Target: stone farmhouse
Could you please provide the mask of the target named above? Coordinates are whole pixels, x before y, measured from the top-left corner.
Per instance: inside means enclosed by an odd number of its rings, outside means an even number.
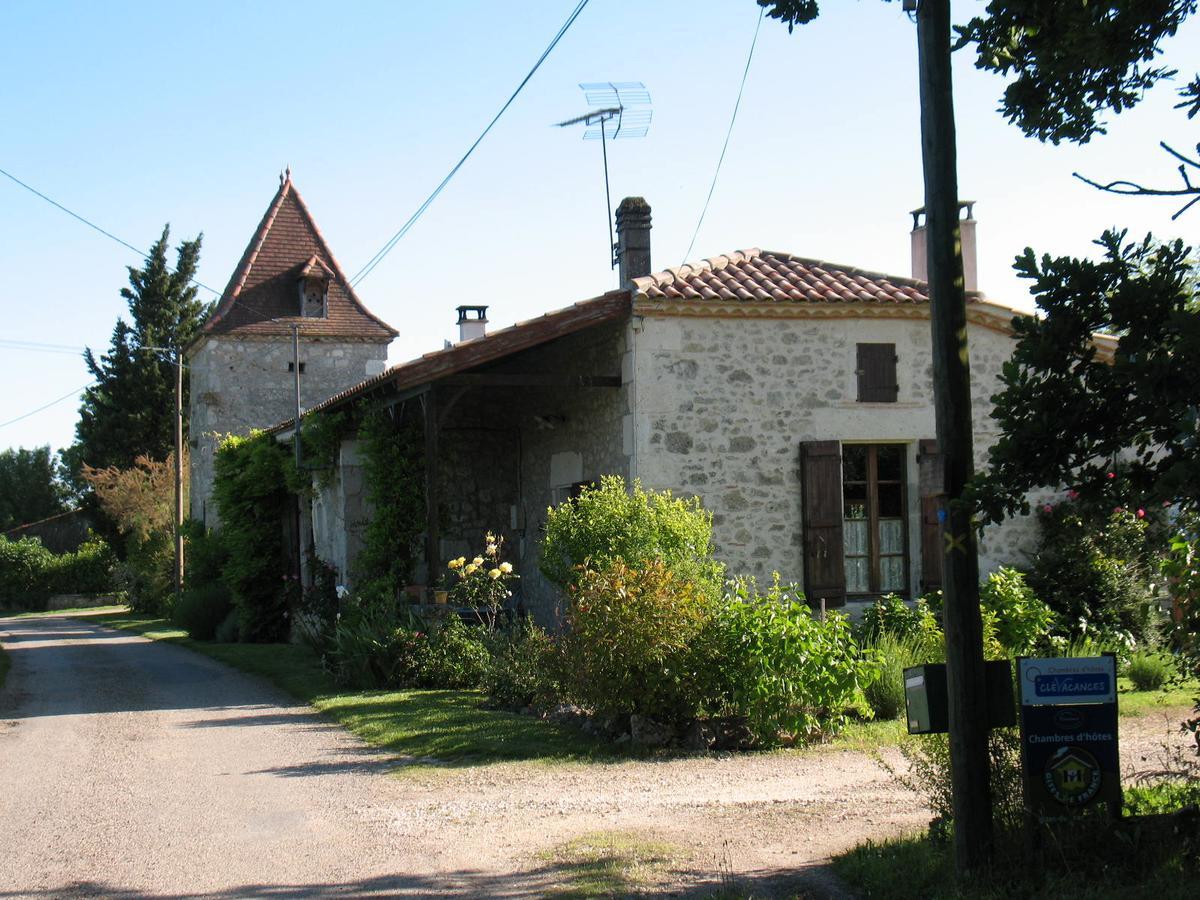
[[[348,286],[289,179],[285,179],[209,325],[193,350],[192,434],[270,425],[285,440],[294,428],[291,324],[300,324],[304,415],[330,414],[364,402],[422,430],[426,463],[425,551],[414,580],[431,584],[450,558],[477,553],[485,531],[501,532],[520,578],[522,604],[540,620],[552,622],[558,598],[538,572],[539,539],[547,509],[609,473],[701,499],[713,515],[716,550],[731,572],[801,581],[811,602],[853,608],[889,591],[911,597],[940,586],[939,493],[927,295],[923,280],[881,274],[754,248],[655,273],[650,256],[651,210],[642,198],[624,199],[617,212],[621,288],[494,332],[487,332],[486,307],[459,306],[459,342],[382,371],[385,346],[395,332],[366,311]],[[350,583],[368,509],[357,440],[351,435],[341,445],[335,471],[300,513],[300,539]],[[1011,353],[1011,311],[974,292],[974,223],[967,205],[962,227],[967,266],[976,448],[980,463],[995,436],[989,414],[1001,366]],[[981,570],[1021,559],[1034,535],[1035,523],[1024,518],[987,530],[981,546]],[[211,440],[193,440],[192,515],[211,520]],[[914,216],[914,262],[923,262],[924,228]]]

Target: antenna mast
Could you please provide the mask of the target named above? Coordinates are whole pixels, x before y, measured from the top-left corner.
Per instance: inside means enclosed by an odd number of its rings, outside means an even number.
[[[585,125],[584,140],[601,140],[611,264],[615,268],[619,261],[614,235],[607,153],[607,140],[640,138],[646,136],[652,117],[649,93],[641,82],[605,82],[601,83],[583,83],[578,86],[584,91],[586,103],[600,108],[557,124],[558,128],[581,124]],[[609,125],[614,122],[615,126],[610,133]]]

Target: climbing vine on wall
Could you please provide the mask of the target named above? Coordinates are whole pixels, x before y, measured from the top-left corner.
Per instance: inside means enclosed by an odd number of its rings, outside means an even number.
[[[270,434],[255,432],[246,437],[230,436],[218,447],[215,460],[214,496],[221,520],[221,533],[229,555],[222,574],[232,593],[242,640],[264,642],[280,640],[288,628],[288,596],[286,580],[289,574],[285,555],[283,527],[292,499],[287,486],[289,474],[295,472],[287,445],[280,444]]]
[[[425,509],[423,435],[420,425],[411,421],[395,422],[387,412],[375,411],[364,415],[359,429],[366,491],[372,510],[364,535],[364,546],[357,560],[358,578],[363,588],[391,597],[410,580],[417,553],[417,540],[424,529]]]
[[[327,486],[331,480],[337,461],[341,441],[350,428],[351,418],[348,412],[312,414],[304,417],[301,432],[301,442],[304,465],[314,473],[318,483],[323,486]]]

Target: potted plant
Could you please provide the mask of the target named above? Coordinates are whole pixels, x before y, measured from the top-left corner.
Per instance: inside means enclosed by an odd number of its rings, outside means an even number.
[[[432,590],[433,602],[438,605],[444,605],[448,603],[449,591],[448,581],[445,573],[441,573],[436,579]]]

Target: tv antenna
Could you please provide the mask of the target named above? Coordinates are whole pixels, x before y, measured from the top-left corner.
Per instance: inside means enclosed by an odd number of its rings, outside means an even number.
[[[608,140],[641,138],[647,134],[652,117],[650,96],[643,83],[637,82],[580,83],[588,104],[597,108],[587,113],[556,124],[559,128],[581,124],[585,126],[583,140],[597,140],[601,141],[610,246],[611,265],[615,267],[619,261],[614,235],[606,144]]]

